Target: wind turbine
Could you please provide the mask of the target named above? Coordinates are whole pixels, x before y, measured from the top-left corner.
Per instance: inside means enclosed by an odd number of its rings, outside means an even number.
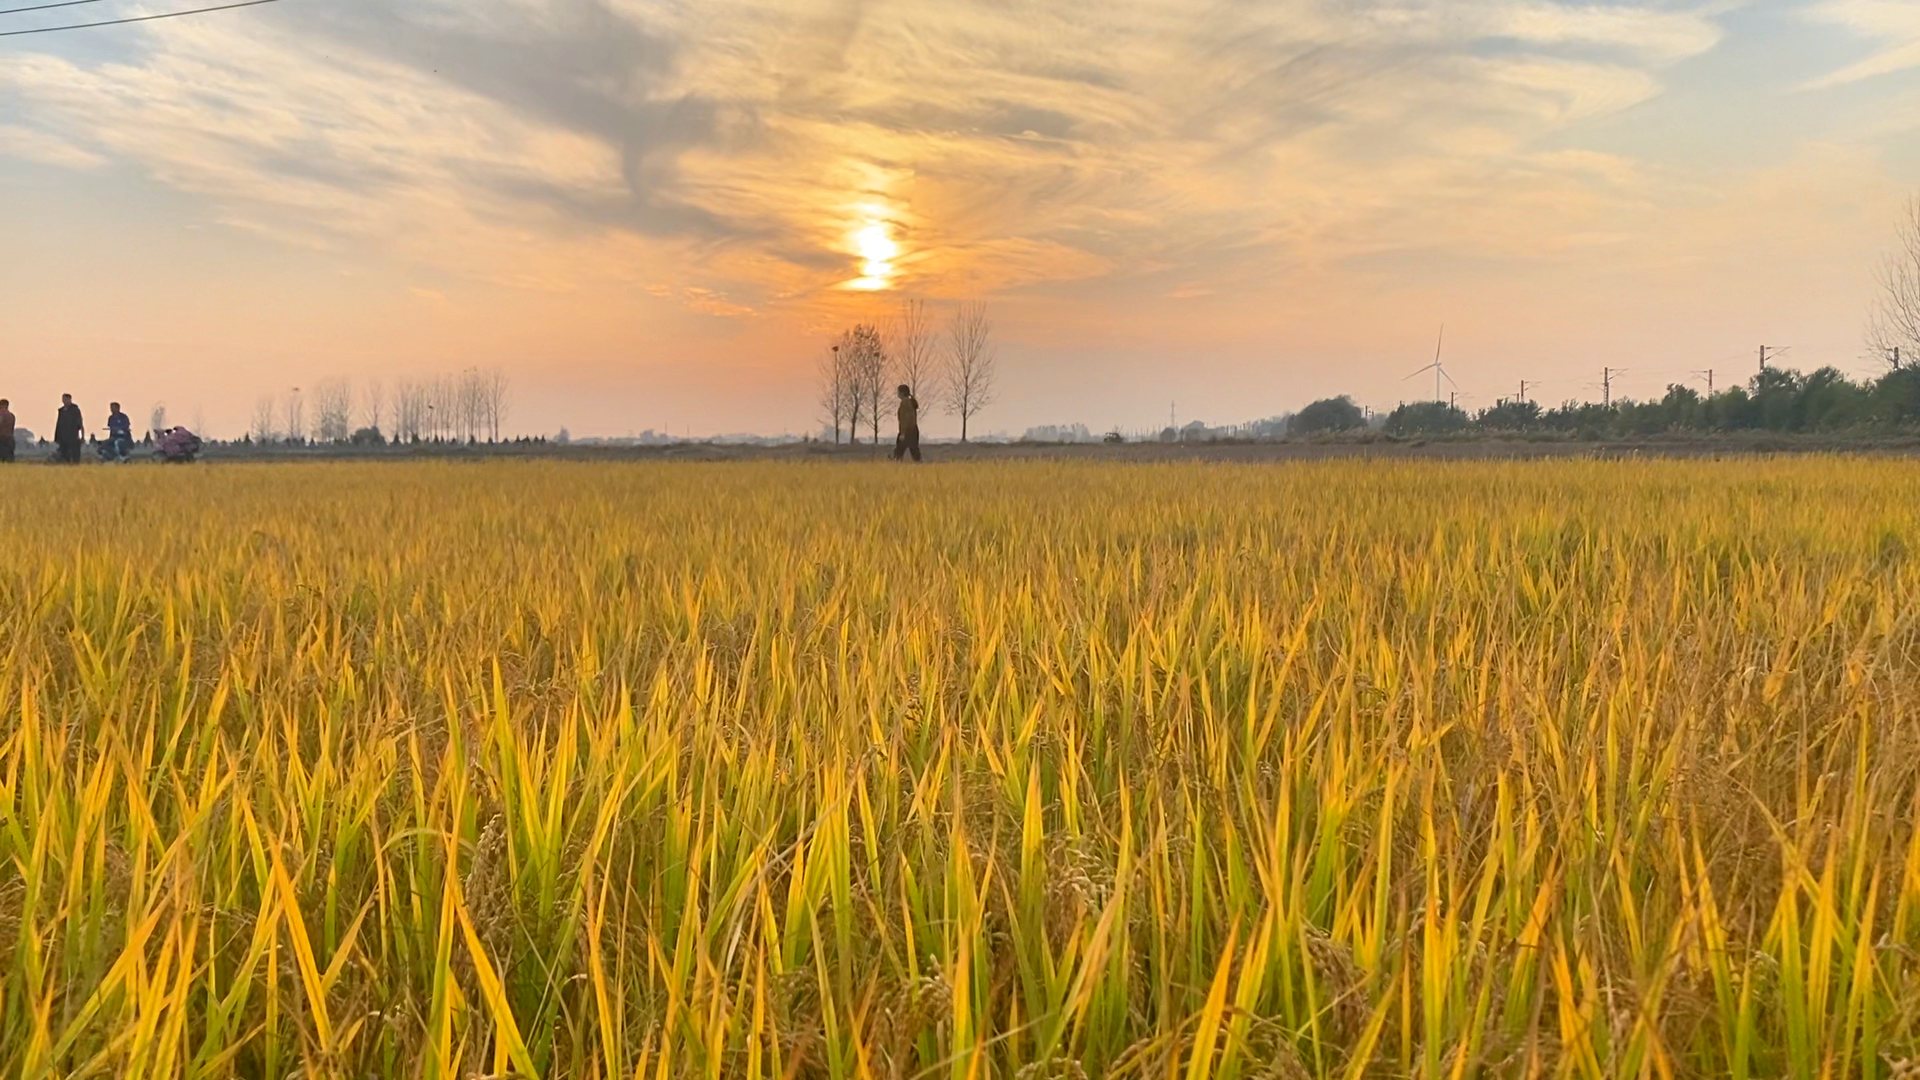
[[[1458,390],[1458,384],[1445,373],[1441,358],[1441,349],[1444,337],[1444,324],[1436,341],[1436,351],[1434,361],[1403,378],[1403,382],[1431,370],[1435,373],[1435,402],[1441,401],[1441,384],[1442,378]]]

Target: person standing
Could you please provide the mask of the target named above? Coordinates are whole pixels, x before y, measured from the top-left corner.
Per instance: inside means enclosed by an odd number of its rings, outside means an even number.
[[[79,407],[73,402],[71,394],[63,394],[61,406],[57,414],[54,436],[58,461],[78,465],[84,437],[84,422]]]
[[[897,387],[898,398],[897,419],[898,430],[895,447],[891,456],[895,461],[902,460],[909,452],[914,462],[922,461],[917,423],[918,404],[909,386],[902,384]]]
[[[10,400],[0,398],[0,463],[12,463],[15,459],[15,438],[16,420],[10,409]]]

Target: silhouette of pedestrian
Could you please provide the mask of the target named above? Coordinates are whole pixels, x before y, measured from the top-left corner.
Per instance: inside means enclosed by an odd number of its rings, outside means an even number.
[[[909,386],[902,384],[897,387],[899,402],[897,413],[898,432],[894,449],[891,456],[893,460],[902,460],[910,453],[913,461],[918,462],[922,460],[917,422],[918,404]]]
[[[72,400],[71,394],[63,394],[61,406],[57,414],[54,437],[57,449],[57,458],[61,463],[79,464],[84,435],[84,423],[80,409]]]
[[[16,419],[10,410],[10,400],[0,398],[0,463],[9,463],[15,460],[15,437]]]

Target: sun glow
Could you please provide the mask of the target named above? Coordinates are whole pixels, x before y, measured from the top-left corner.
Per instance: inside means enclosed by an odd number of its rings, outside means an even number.
[[[887,222],[875,220],[868,223],[853,234],[854,249],[862,261],[862,276],[848,283],[848,287],[863,290],[879,290],[889,288],[896,273],[893,261],[899,254],[899,246],[892,236]]]

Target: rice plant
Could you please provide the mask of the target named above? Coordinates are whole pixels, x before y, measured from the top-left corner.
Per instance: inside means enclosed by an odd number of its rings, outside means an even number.
[[[1472,464],[1349,462],[1283,467],[1014,464],[912,469],[780,464],[625,466],[523,463],[6,470],[0,478],[0,701],[0,1065],[7,1076],[869,1078],[1850,1077],[1914,1076],[1920,1006],[1920,467],[1890,460]]]

